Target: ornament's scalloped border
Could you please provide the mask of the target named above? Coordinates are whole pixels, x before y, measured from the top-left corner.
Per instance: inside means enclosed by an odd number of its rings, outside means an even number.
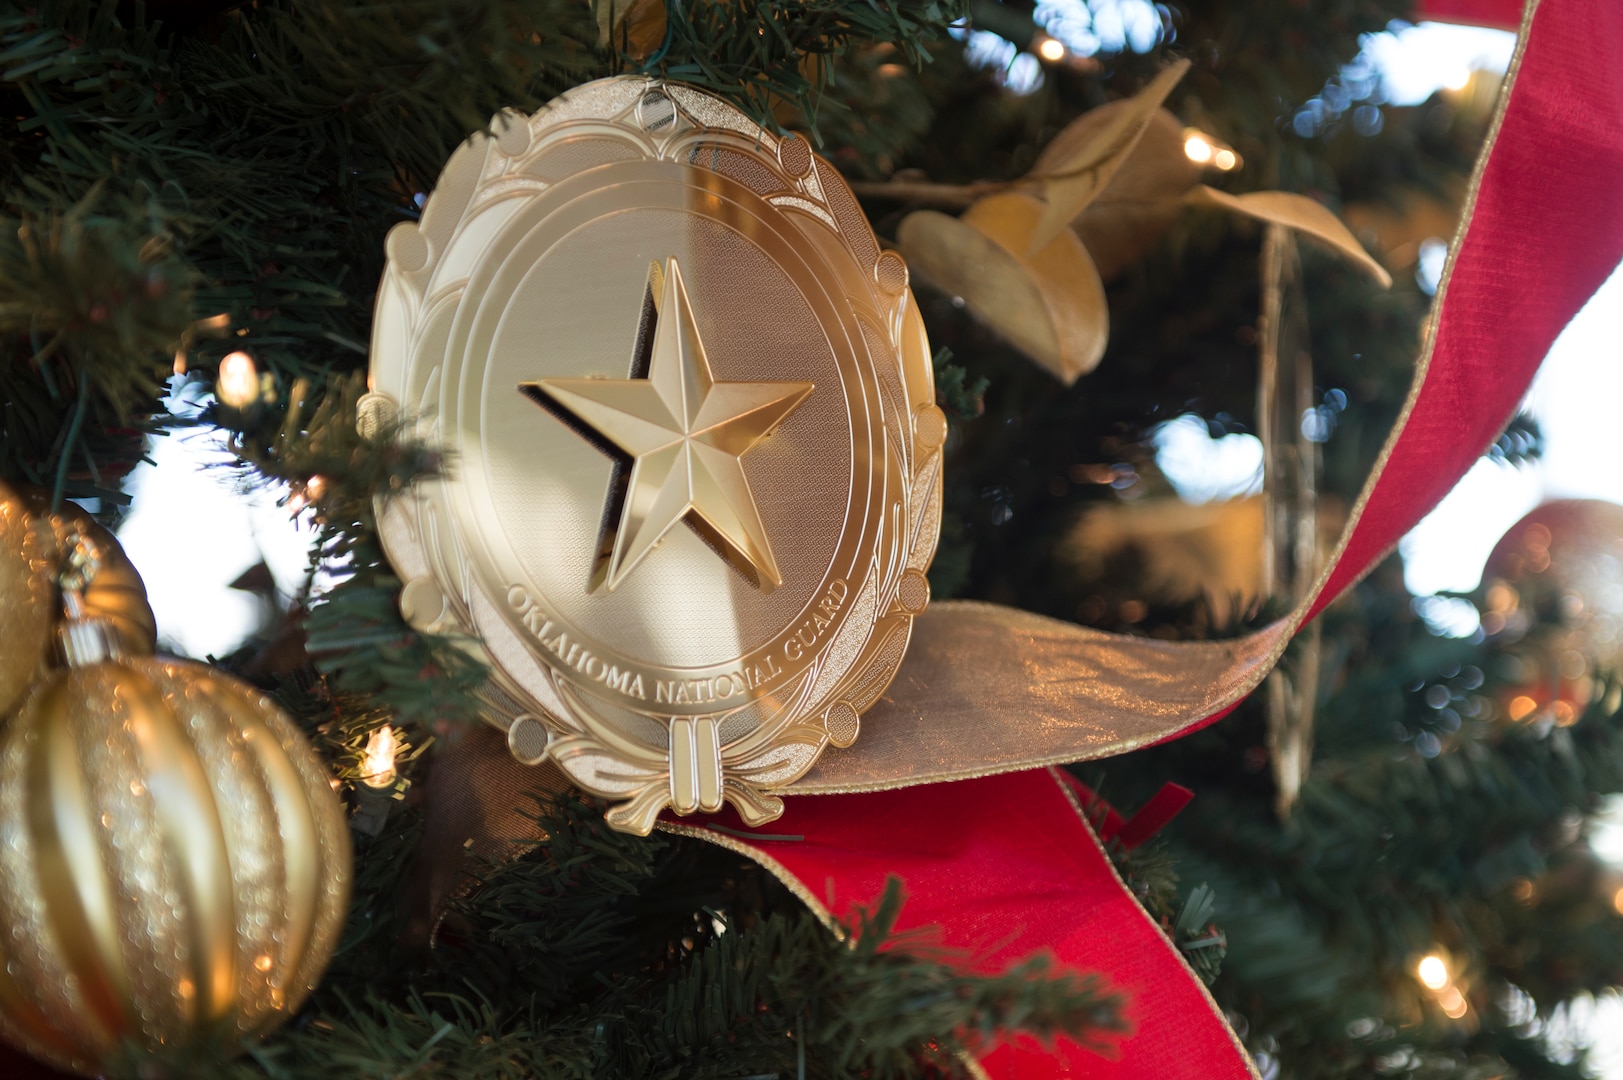
[[[903,487],[880,537],[887,541],[854,591],[858,603],[773,717],[721,749],[723,796],[753,826],[780,816],[783,802],[774,793],[806,774],[830,745],[849,746],[858,733],[858,715],[880,697],[900,667],[915,617],[929,600],[925,572],[936,550],[941,509],[943,423],[935,404],[930,352],[901,260],[879,248],[842,176],[810,152],[803,174],[779,164],[783,192],[763,198],[817,221],[858,266],[892,352],[903,402],[886,401],[908,411],[886,426],[885,447]],[[731,105],[692,88],[632,75],[594,83],[561,96],[529,118],[508,110],[493,118],[490,134],[476,134],[451,156],[418,221],[397,224],[386,240],[390,264],[380,288],[373,346],[374,387],[358,407],[362,429],[402,406],[376,387],[380,357],[393,357],[398,384],[412,384],[417,327],[460,296],[460,282],[427,296],[432,274],[463,219],[496,199],[552,186],[524,170],[547,143],[536,137],[566,124],[632,140],[661,158],[696,137],[783,159],[784,139],[739,122]],[[489,682],[478,695],[486,721],[506,731],[540,717],[549,734],[546,752],[531,763],[551,758],[588,792],[620,802],[607,814],[615,827],[645,835],[671,800],[670,750],[623,737],[576,702],[585,692],[519,643],[530,662],[512,669],[500,659],[517,644],[479,639],[480,607],[490,602],[474,584],[439,481],[419,483],[412,500],[378,500],[379,529],[385,549],[403,580],[402,612],[418,629],[453,634],[491,667]],[[624,122],[643,110],[657,89],[690,126],[673,124],[663,138]],[[438,432],[429,395],[404,405],[421,418],[417,433],[432,440]],[[847,230],[864,229],[875,257],[862,259]],[[843,190],[843,208],[829,195]]]

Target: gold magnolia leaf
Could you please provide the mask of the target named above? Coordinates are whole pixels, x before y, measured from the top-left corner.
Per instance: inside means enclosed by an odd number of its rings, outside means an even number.
[[[1185,200],[1192,205],[1222,208],[1266,222],[1279,224],[1316,238],[1371,274],[1384,287],[1391,286],[1391,275],[1367,251],[1341,220],[1332,211],[1310,198],[1292,193],[1273,191],[1254,192],[1236,196],[1202,185],[1190,190]]]
[[[1163,108],[1154,112],[1137,145],[1096,198],[1071,223],[1091,255],[1102,279],[1108,282],[1151,252],[1185,210],[1184,195],[1201,180],[1204,167],[1190,158],[1184,148],[1186,135],[1183,123]],[[1061,133],[1038,158],[1038,171],[1046,166],[1050,154],[1061,152]],[[1085,121],[1122,103],[1114,103],[1083,115]],[[1096,122],[1095,131],[1109,118]],[[1066,132],[1079,127],[1073,123]]]
[[[963,300],[970,313],[1067,385],[1099,364],[1108,336],[1108,309],[1101,280],[1081,240],[1068,228],[1032,253],[1032,237],[1045,205],[1031,195],[1010,192],[990,196],[976,203],[961,219],[925,209],[909,215],[898,229],[898,243],[911,268],[939,288]]]
[[[896,239],[912,271],[947,294],[962,299],[970,312],[1023,352],[1032,357],[1057,355],[1058,346],[1044,300],[1018,256],[961,220],[936,211],[920,210],[908,215],[899,225]]]
[[[1033,237],[1046,210],[1044,203],[1022,193],[1005,193],[980,200],[962,218],[1012,253],[1026,253],[1023,261],[1048,310],[1058,350],[1049,361],[1037,360],[1068,385],[1097,366],[1108,342],[1109,312],[1103,284],[1089,254],[1074,233],[1066,228],[1046,244],[1036,245]]]
[[[1093,120],[1079,130],[1091,132],[1091,137],[1081,138],[1063,133],[1055,139],[1069,150],[1054,156],[1040,174],[1033,173],[1031,178],[1041,180],[1046,207],[1031,240],[1034,252],[1052,242],[1104,189],[1135,148],[1154,115],[1171,90],[1191,66],[1187,59],[1167,66],[1137,94],[1113,106],[1107,122],[1095,128],[1099,121]],[[1072,129],[1084,124],[1088,113],[1071,124]]]

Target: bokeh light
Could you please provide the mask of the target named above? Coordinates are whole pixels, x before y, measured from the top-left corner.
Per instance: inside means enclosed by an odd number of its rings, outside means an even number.
[[[395,763],[398,746],[398,741],[391,725],[386,724],[370,733],[364,752],[362,768],[362,781],[369,786],[380,789],[388,787],[394,782],[396,774]]]
[[[220,362],[215,386],[217,399],[223,404],[238,409],[244,408],[259,399],[260,383],[258,369],[253,359],[247,352],[239,350],[228,354]]]
[[[1429,954],[1418,963],[1416,974],[1423,986],[1434,991],[1440,991],[1449,984],[1450,978],[1446,963],[1438,954]]]

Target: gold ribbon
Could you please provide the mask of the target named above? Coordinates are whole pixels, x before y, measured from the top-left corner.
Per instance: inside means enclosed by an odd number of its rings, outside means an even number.
[[[1003,606],[973,602],[938,602],[916,620],[909,652],[888,692],[862,717],[862,735],[850,749],[828,751],[804,777],[782,789],[782,794],[858,793],[976,777],[1116,755],[1169,739],[1234,705],[1258,687],[1311,614],[1344,555],[1425,385],[1438,335],[1429,332],[1402,409],[1350,514],[1336,547],[1288,616],[1246,636],[1219,642],[1168,642],[1109,634]],[[1481,180],[1497,140],[1521,65],[1538,0],[1531,0],[1469,188],[1435,298],[1434,313],[1444,309],[1460,245],[1473,215]],[[1358,569],[1355,581],[1379,563],[1379,556]],[[1380,552],[1382,557],[1396,547],[1396,537]]]
[[[1238,701],[1265,677],[1294,626],[1286,619],[1256,633],[1228,641],[1168,642],[1106,633],[1000,605],[949,600],[933,605],[916,620],[908,653],[888,692],[862,718],[862,734],[849,750],[827,752],[806,776],[784,789],[785,794],[853,793],[963,779],[1113,755],[1158,742]]]

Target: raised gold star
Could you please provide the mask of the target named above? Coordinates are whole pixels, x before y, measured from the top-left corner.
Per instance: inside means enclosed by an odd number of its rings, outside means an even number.
[[[662,273],[657,263],[651,268],[637,359],[647,358],[646,379],[559,378],[520,384],[520,390],[610,448],[630,457],[630,468],[618,521],[594,580],[613,592],[677,522],[685,521],[763,591],[771,591],[783,582],[741,460],[814,390],[813,383],[796,381],[746,382],[717,381],[708,362],[677,261],[671,258]],[[613,517],[613,495],[605,520]]]

